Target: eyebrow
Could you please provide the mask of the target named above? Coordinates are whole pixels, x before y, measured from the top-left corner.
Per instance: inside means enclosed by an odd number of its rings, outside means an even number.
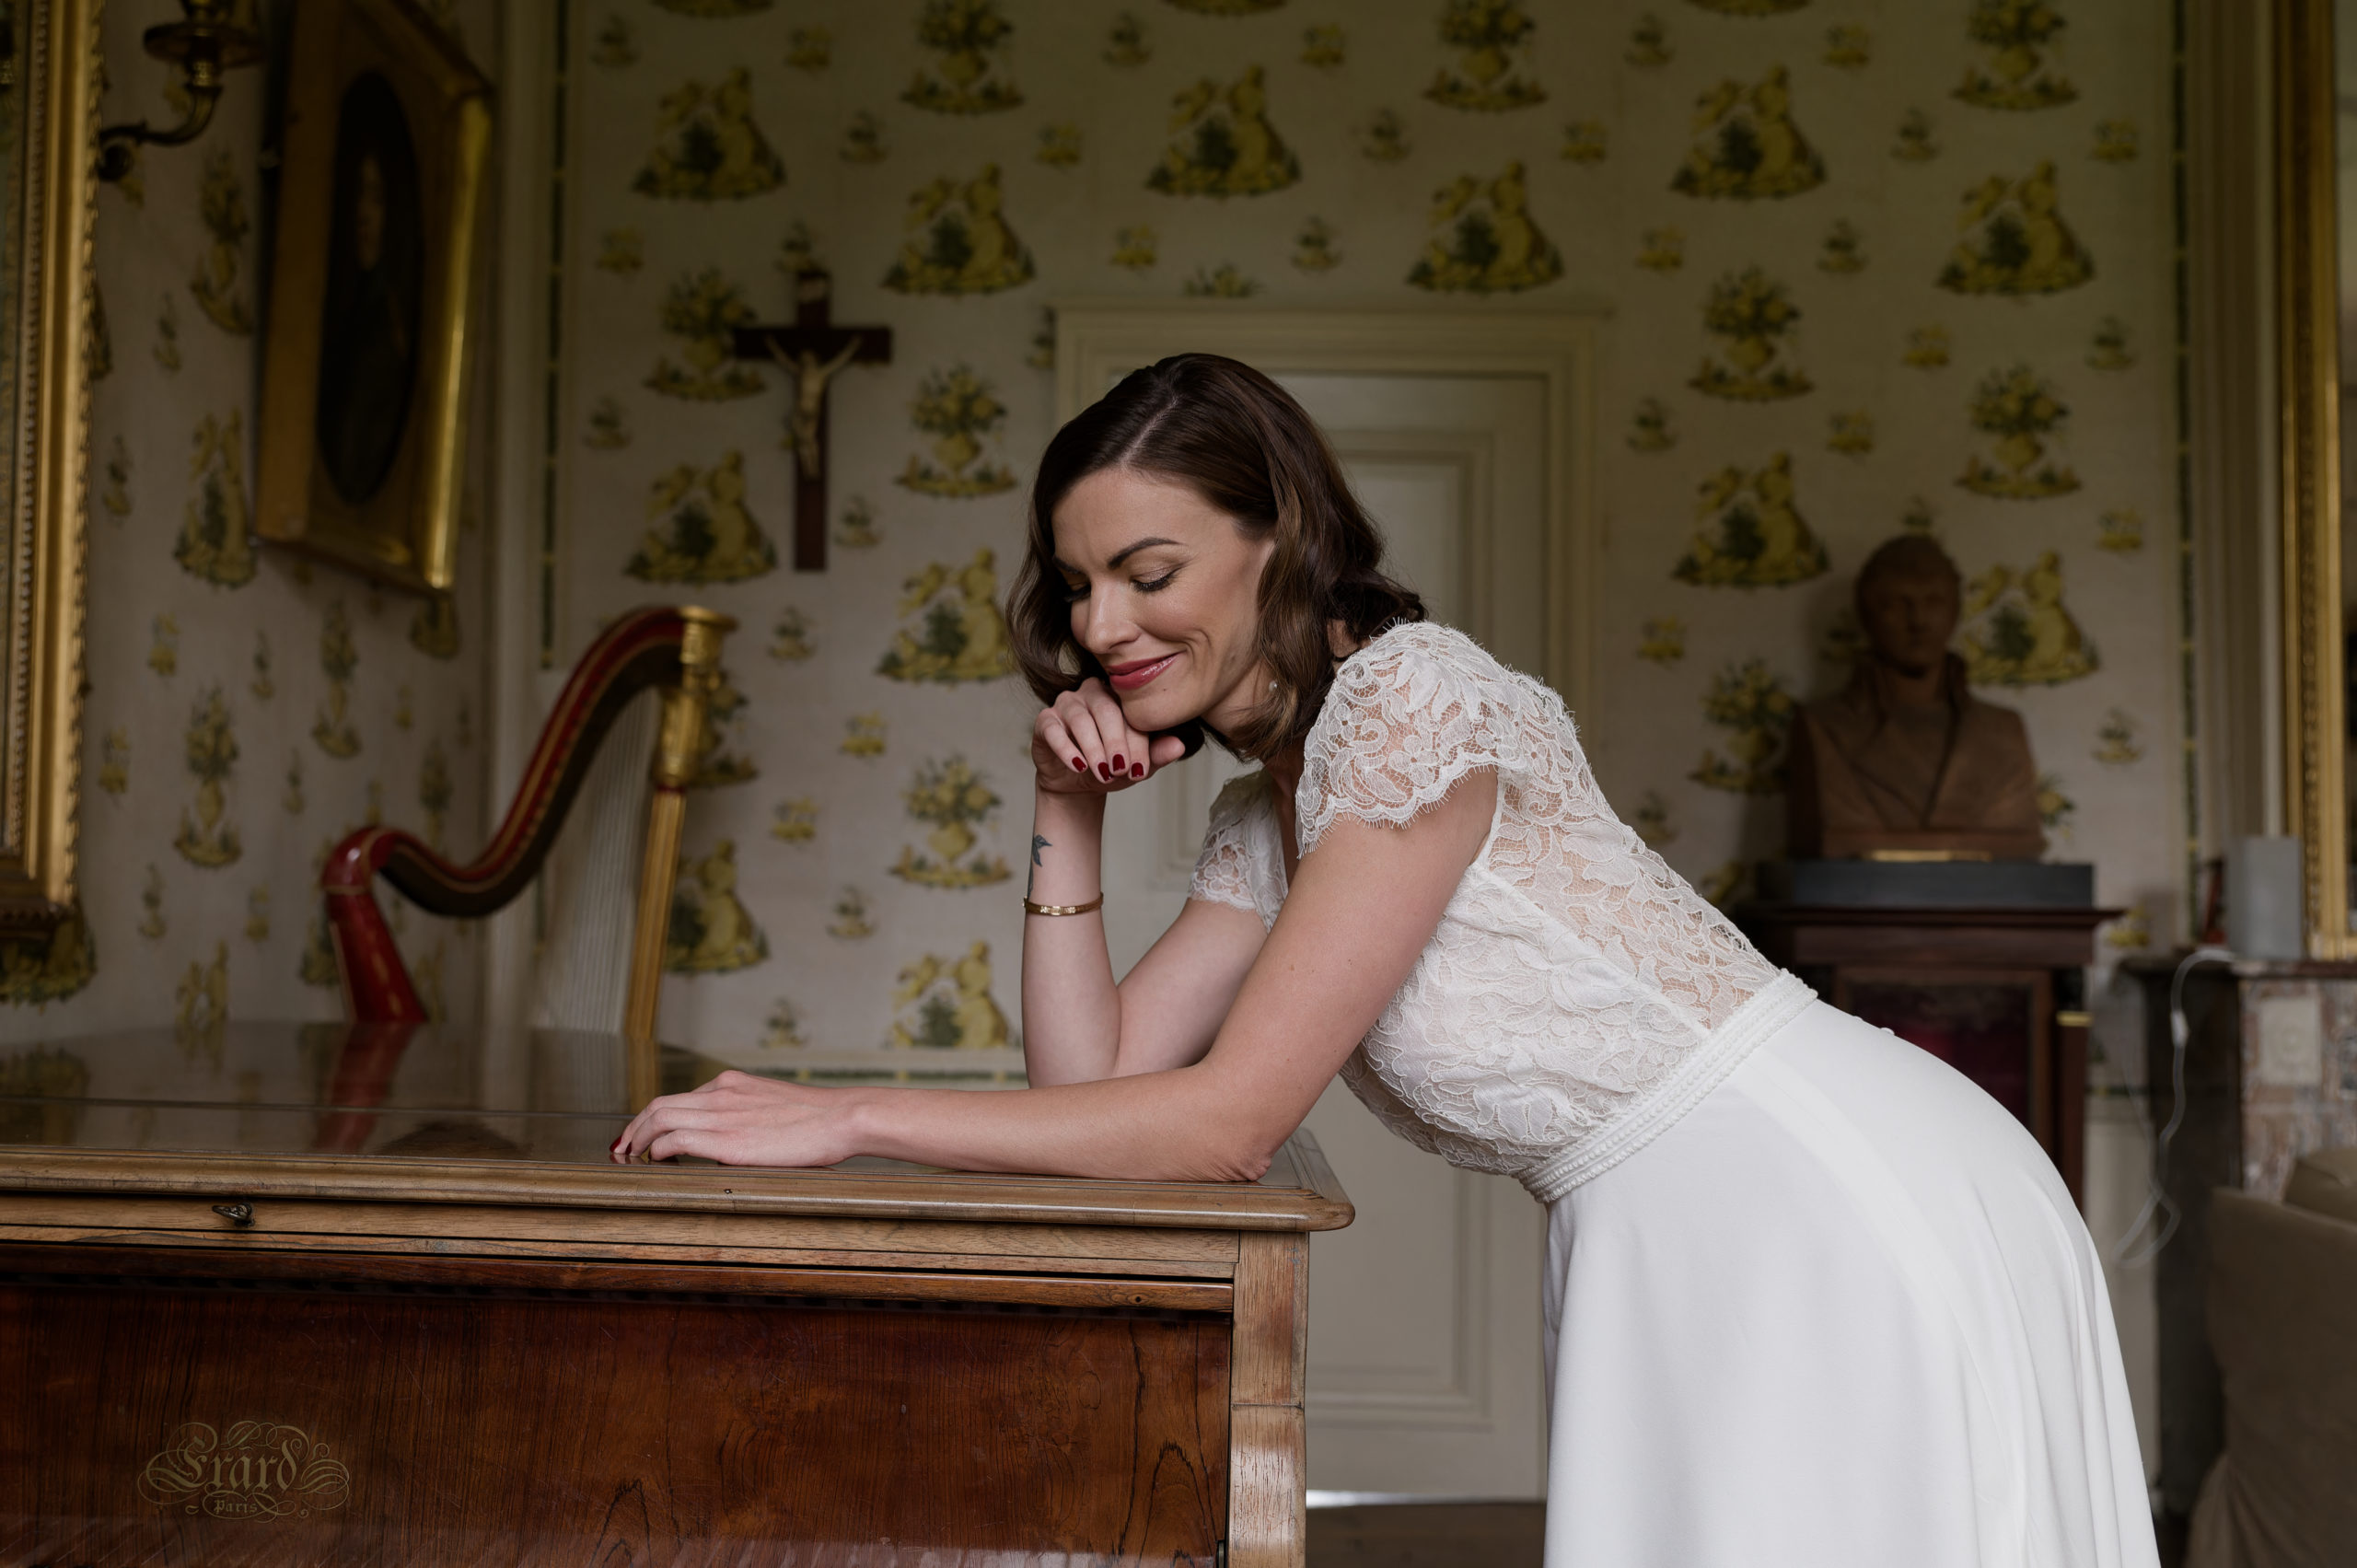
[[[1148,548],[1160,545],[1178,545],[1182,541],[1157,536],[1136,540],[1110,555],[1107,562],[1108,569],[1117,569],[1131,556]],[[1074,572],[1077,570],[1057,557],[1053,562],[1062,571]]]

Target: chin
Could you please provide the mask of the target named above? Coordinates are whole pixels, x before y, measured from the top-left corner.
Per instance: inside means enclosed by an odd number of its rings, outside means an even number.
[[[1156,734],[1172,728],[1200,715],[1202,709],[1189,703],[1172,702],[1158,692],[1121,701],[1124,715],[1132,726],[1148,734]]]

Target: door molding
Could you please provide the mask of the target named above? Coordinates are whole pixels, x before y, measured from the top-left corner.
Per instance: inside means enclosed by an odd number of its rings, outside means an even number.
[[[1221,303],[1072,297],[1051,303],[1056,323],[1057,419],[1060,426],[1097,399],[1114,377],[1177,352],[1209,352],[1237,358],[1269,373],[1530,377],[1543,384],[1546,436],[1543,538],[1547,656],[1543,676],[1574,713],[1588,712],[1596,662],[1597,573],[1596,562],[1594,424],[1596,341],[1605,312],[1595,308],[1557,312],[1386,309],[1306,310]]]
[[[1397,1368],[1329,1362],[1312,1353],[1306,1408],[1321,1424],[1369,1428],[1489,1427],[1494,1421],[1489,1348],[1493,1284],[1491,1257],[1492,1185],[1472,1171],[1449,1170],[1455,1212],[1453,1318],[1443,1376],[1401,1376]]]

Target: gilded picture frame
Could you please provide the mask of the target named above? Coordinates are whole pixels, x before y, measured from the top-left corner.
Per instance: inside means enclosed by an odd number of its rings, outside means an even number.
[[[2274,0],[2272,57],[2278,402],[2285,830],[2301,840],[2307,953],[2317,959],[2357,956],[2351,915],[2342,592],[2340,307],[2336,143],[2336,62],[2332,0]]]
[[[95,148],[99,68],[98,0],[53,0],[11,8],[13,86],[0,99],[10,131],[0,263],[6,292],[0,300],[10,335],[0,401],[7,437],[0,445],[7,492],[6,574],[0,579],[0,932],[21,936],[54,930],[74,914],[81,686],[83,681],[85,518],[94,296]]]
[[[355,570],[393,587],[424,594],[452,587],[463,443],[462,408],[491,125],[490,85],[412,0],[308,0],[296,13],[264,360],[256,531],[266,540]]]

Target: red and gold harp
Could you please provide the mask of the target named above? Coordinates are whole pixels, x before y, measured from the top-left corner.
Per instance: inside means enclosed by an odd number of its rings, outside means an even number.
[[[381,826],[356,830],[332,849],[320,878],[349,1019],[355,1024],[418,1024],[428,1016],[371,890],[379,874],[412,903],[433,914],[475,918],[501,910],[533,882],[553,845],[601,744],[626,706],[649,688],[661,689],[661,706],[622,1022],[624,1037],[638,1042],[652,1039],[687,784],[701,755],[710,701],[719,683],[719,655],[732,618],[694,607],[649,607],[627,613],[608,628],[584,654],[554,704],[502,824],[481,856],[457,865],[407,830]]]

